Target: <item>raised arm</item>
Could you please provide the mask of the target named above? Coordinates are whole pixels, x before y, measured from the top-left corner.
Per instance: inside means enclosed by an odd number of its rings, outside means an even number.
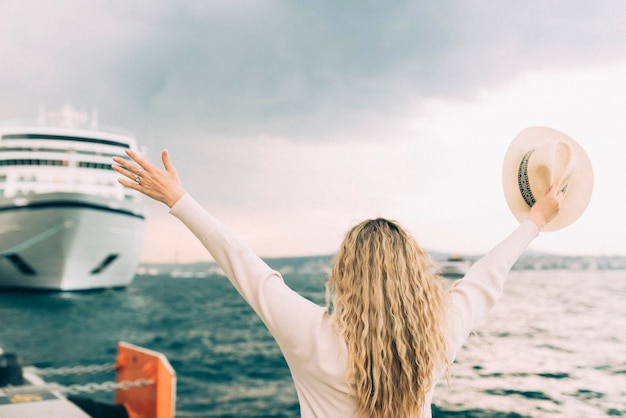
[[[232,231],[203,208],[184,190],[176,170],[170,160],[166,151],[162,152],[163,169],[158,168],[132,151],[126,151],[132,161],[114,156],[114,161],[119,165],[113,165],[114,170],[125,177],[118,180],[122,185],[138,191],[170,207],[170,213],[179,218],[200,241],[222,269],[233,285],[271,330],[275,338],[280,341],[288,341],[294,330],[301,325],[303,316],[317,314],[320,308],[287,287],[279,273],[270,268],[259,256]]]
[[[272,270],[244,243],[228,228],[216,219],[207,211],[202,208],[186,193],[176,170],[169,158],[167,151],[162,152],[163,169],[157,167],[131,150],[127,150],[127,154],[133,161],[118,157],[114,157],[114,161],[119,165],[113,165],[113,169],[125,177],[118,180],[122,185],[138,191],[170,207],[170,213],[178,217],[201,242],[230,279],[245,299],[256,309],[257,286],[262,278],[272,274]]]
[[[528,218],[510,235],[474,264],[463,279],[456,282],[449,291],[451,306],[449,313],[449,340],[448,353],[450,360],[453,360],[457,352],[469,334],[485,317],[502,295],[506,278],[511,268],[542,228],[558,214],[563,194],[554,186],[531,208]]]

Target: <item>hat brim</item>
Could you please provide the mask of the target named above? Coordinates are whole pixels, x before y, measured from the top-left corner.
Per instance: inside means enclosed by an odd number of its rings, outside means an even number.
[[[571,145],[576,155],[576,163],[569,180],[568,188],[564,195],[558,215],[544,227],[542,231],[553,231],[564,228],[577,220],[585,211],[589,203],[593,189],[594,177],[591,162],[587,154],[577,142],[565,134],[552,128],[538,126],[524,129],[514,138],[505,155],[502,172],[504,193],[508,205],[515,218],[520,222],[528,217],[530,208],[523,198],[518,186],[518,174],[520,162],[524,156],[529,151],[551,142],[565,142]]]

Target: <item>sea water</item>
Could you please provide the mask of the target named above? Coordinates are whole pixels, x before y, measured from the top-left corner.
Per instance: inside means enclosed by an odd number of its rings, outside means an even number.
[[[78,293],[0,292],[0,345],[5,351],[18,353],[25,364],[45,368],[108,363],[114,361],[117,341],[125,341],[164,353],[176,369],[178,381],[177,417],[298,417],[299,410],[295,391],[286,365],[276,344],[261,322],[222,275],[206,275],[201,278],[176,278],[166,275],[138,276],[128,289]],[[434,417],[587,417],[626,416],[626,270],[585,271],[543,270],[511,272],[501,301],[469,339],[451,369],[451,388],[441,382],[435,391]],[[315,302],[323,304],[325,274],[286,273],[284,278],[290,286]],[[114,380],[114,375],[52,376],[48,379],[68,385]],[[112,392],[82,395],[112,401]]]

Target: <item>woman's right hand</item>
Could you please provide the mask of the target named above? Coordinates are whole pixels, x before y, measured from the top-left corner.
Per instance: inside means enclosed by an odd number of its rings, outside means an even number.
[[[557,185],[553,185],[544,196],[537,200],[530,210],[528,218],[536,224],[539,230],[543,229],[547,223],[551,221],[558,213],[560,209],[560,205],[563,198],[563,194]]]
[[[126,177],[118,180],[124,186],[138,191],[156,200],[164,203],[171,208],[185,193],[178,175],[177,171],[171,162],[167,151],[162,151],[162,160],[164,169],[161,169],[152,164],[147,160],[142,158],[132,150],[126,150],[127,155],[133,160],[134,164],[125,159],[118,157],[112,157],[117,164],[112,165],[112,169]]]

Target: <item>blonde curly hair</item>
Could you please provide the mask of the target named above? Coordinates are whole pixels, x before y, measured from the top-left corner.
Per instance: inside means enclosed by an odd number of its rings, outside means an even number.
[[[398,417],[421,416],[425,401],[425,396],[433,384],[433,371],[439,368],[449,370],[443,329],[445,296],[437,276],[431,272],[432,262],[428,255],[407,232],[394,221],[379,218],[363,221],[348,232],[335,259],[326,287],[326,297],[329,313],[341,335],[345,338],[349,357],[348,381],[357,400],[358,416],[377,417]]]

